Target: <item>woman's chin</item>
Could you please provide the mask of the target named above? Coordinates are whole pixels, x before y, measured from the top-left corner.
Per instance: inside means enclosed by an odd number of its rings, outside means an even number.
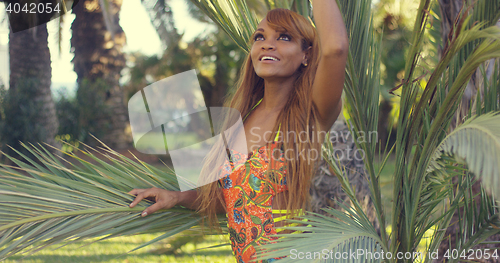
[[[258,76],[264,79],[264,80],[281,79],[286,78],[286,76],[284,76],[281,74],[276,74],[276,72],[267,70],[256,71],[257,76]]]

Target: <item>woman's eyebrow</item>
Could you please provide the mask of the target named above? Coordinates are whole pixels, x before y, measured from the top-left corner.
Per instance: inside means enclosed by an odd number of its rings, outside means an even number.
[[[263,28],[260,28],[256,29],[256,31],[252,34],[251,39],[252,39],[256,36],[258,32],[264,32],[264,29]]]

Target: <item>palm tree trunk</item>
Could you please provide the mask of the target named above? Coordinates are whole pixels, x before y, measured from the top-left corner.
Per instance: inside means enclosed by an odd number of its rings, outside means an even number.
[[[98,90],[104,98],[108,113],[106,117],[100,117],[96,122],[99,127],[94,128],[101,130],[103,135],[99,139],[109,146],[115,149],[123,149],[128,147],[130,140],[125,131],[127,124],[127,113],[124,101],[124,97],[123,88],[119,85],[120,74],[125,65],[125,59],[122,48],[126,41],[125,35],[119,24],[119,12],[121,8],[122,1],[118,0],[111,0],[107,1],[107,8],[108,12],[104,14],[102,6],[98,0],[85,0],[80,2],[72,9],[76,17],[72,25],[73,36],[72,34],[71,44],[74,51],[74,69],[77,74],[79,87],[81,87],[85,79],[91,84],[103,79],[107,86],[105,90]]]
[[[9,32],[10,77],[8,94],[11,96],[22,96],[28,101],[24,101],[22,105],[12,105],[11,112],[5,114],[13,115],[11,121],[15,122],[24,121],[37,128],[30,131],[14,131],[21,137],[17,139],[25,140],[45,142],[51,145],[57,146],[55,139],[59,125],[56,114],[55,107],[50,88],[51,84],[51,60],[48,45],[48,35],[46,23],[31,29],[13,33],[12,28]],[[9,17],[11,24],[15,24],[22,18],[18,15],[13,14]],[[29,114],[29,121],[24,109],[33,105],[38,109]],[[7,122],[7,126],[15,124]],[[32,134],[27,137],[26,134]]]
[[[356,146],[352,134],[344,120],[338,119],[334,124],[330,130],[330,140],[334,148],[335,160],[340,161],[341,167],[356,193],[356,197],[366,214],[377,230],[379,229],[379,225],[370,195],[369,183],[364,165],[363,156]],[[349,207],[350,203],[349,199],[342,189],[340,182],[335,175],[333,170],[331,170],[327,162],[322,160],[314,177],[311,186],[312,208],[313,212],[327,215],[329,215],[320,209],[329,207],[340,209],[338,202],[345,204]]]

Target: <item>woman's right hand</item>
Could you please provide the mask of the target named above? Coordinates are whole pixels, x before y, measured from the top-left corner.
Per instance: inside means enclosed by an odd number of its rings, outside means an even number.
[[[171,191],[154,187],[155,188],[143,189],[134,189],[128,193],[136,196],[135,200],[128,206],[132,208],[139,203],[142,199],[147,199],[156,202],[144,210],[141,214],[142,218],[157,211],[161,209],[168,209],[173,207],[178,204],[179,200],[179,192],[175,191]]]

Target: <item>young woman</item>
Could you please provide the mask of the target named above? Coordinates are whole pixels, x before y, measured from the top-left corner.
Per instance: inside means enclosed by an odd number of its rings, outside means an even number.
[[[237,91],[226,105],[239,111],[243,120],[243,130],[235,132],[234,138],[244,138],[242,145],[247,145],[246,152],[228,149],[228,158],[215,149],[205,164],[215,163],[218,169],[204,169],[209,178],[215,178],[218,182],[205,185],[196,190],[181,192],[174,192],[156,188],[146,189],[134,189],[129,193],[137,196],[130,206],[134,206],[144,198],[153,199],[155,203],[143,211],[142,217],[161,209],[169,209],[177,204],[200,212],[207,216],[210,222],[215,226],[217,213],[227,213],[229,234],[233,252],[238,262],[251,262],[254,258],[256,245],[272,242],[280,224],[276,218],[280,215],[294,216],[309,208],[309,189],[316,162],[321,157],[321,146],[325,135],[341,111],[341,98],[348,47],[346,30],[335,0],[312,0],[315,29],[306,18],[286,9],[272,9],[259,24],[252,38],[252,47],[244,65]]]

